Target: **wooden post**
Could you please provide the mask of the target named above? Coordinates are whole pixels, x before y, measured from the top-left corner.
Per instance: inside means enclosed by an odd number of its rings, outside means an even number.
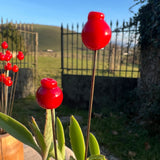
[[[38,59],[38,54],[37,56],[38,52],[38,32],[36,32],[35,37],[36,35],[35,40],[35,60],[34,58],[35,62],[34,61],[35,65],[35,74],[34,72],[35,76],[35,88],[34,88],[36,91],[37,85],[36,87],[37,82],[36,84],[37,80],[38,70],[37,71]]]
[[[62,81],[61,86],[63,89],[63,61],[64,63],[63,54],[64,54],[63,51],[63,25],[61,25],[61,75]],[[67,58],[68,60],[68,57]]]

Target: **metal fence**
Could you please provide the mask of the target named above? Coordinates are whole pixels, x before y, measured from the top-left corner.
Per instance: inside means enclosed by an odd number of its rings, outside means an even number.
[[[13,57],[10,62],[13,64],[17,64],[20,69],[31,69],[33,73],[30,75],[33,76],[33,82],[31,83],[34,83],[34,87],[36,87],[37,67],[37,62],[38,44],[38,34],[37,32],[33,32],[33,25],[31,24],[23,24],[19,23],[8,22],[8,20],[4,21],[5,20],[1,19],[0,30],[0,43],[4,41],[6,41],[8,44],[8,48],[12,53]],[[23,61],[20,61],[18,60],[16,55],[17,55],[19,51],[22,51],[24,55],[24,57]],[[19,85],[21,85],[21,81],[24,80],[20,78],[21,76],[19,72],[19,77],[18,79],[20,80]],[[1,65],[1,71],[2,71],[4,64],[4,62],[2,62]],[[3,52],[4,54],[4,51],[0,46],[0,52]]]
[[[134,24],[131,18],[129,23],[123,22],[123,24],[119,26],[118,20],[115,25],[110,21],[110,26],[112,30],[112,37],[110,43],[104,48],[98,51],[96,75],[100,76],[117,77],[128,77],[135,78],[139,77],[139,56],[140,54],[138,46],[138,37],[139,39],[138,30],[138,24]],[[61,25],[61,64],[62,74],[88,75],[91,75],[92,69],[93,56],[93,52],[85,47],[82,42],[81,38],[81,34],[80,30],[84,27],[77,24],[76,27],[73,24],[70,29],[68,24],[66,28]]]

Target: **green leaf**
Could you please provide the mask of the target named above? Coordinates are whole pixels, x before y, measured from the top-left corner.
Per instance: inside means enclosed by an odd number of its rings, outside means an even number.
[[[51,157],[53,157],[55,159],[54,145],[52,141],[50,148],[48,156]],[[62,155],[58,147],[57,148],[57,156],[58,160],[63,160]]]
[[[59,118],[57,117],[56,125],[57,137],[58,143],[58,147],[62,155],[63,159],[65,159],[65,141],[64,130],[61,122]]]
[[[89,141],[89,150],[91,155],[100,155],[100,150],[98,142],[95,136],[91,133],[90,132]]]
[[[40,154],[41,154],[40,148],[39,148],[35,142],[31,133],[25,126],[13,118],[1,112],[0,113],[0,125],[4,130],[17,139],[23,143],[26,143],[24,144],[28,145],[34,149]]]
[[[93,155],[89,157],[88,160],[107,160],[104,155]]]
[[[75,116],[71,116],[70,121],[69,133],[70,137],[71,146],[73,151],[75,155],[77,160],[84,160],[85,156],[85,144],[83,134],[78,122],[77,121],[74,117]]]
[[[46,153],[45,153],[47,157],[48,155],[51,144],[52,140],[53,142],[53,138],[52,123],[51,110],[50,109],[46,109],[46,118],[44,132],[44,141],[46,145]]]
[[[37,142],[37,143],[41,149],[43,159],[45,159],[47,157],[46,152],[46,145],[42,134],[34,118],[32,116],[32,123],[29,123],[30,126],[34,134],[35,138]]]

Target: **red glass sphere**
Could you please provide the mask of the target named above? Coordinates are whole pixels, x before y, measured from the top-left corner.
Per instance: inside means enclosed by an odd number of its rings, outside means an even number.
[[[17,65],[14,65],[12,68],[13,73],[14,72],[18,72],[19,69]]]
[[[11,79],[11,77],[6,77],[4,80],[4,84],[7,86],[12,86],[13,82]]]
[[[5,61],[10,61],[12,57],[12,54],[6,54],[5,57]]]
[[[4,80],[6,76],[6,75],[2,73],[1,75],[0,73],[0,82],[4,82]]]
[[[19,51],[17,57],[19,60],[23,60],[24,58],[23,52],[21,51]]]
[[[63,98],[63,94],[61,90],[57,85],[57,82],[53,79],[49,78],[45,78],[41,80],[41,87],[39,87],[36,93],[36,98],[37,102],[42,108],[47,109],[55,109],[61,105]]]
[[[23,52],[21,51],[19,51],[18,54],[23,54]]]
[[[12,70],[12,64],[8,62],[4,67],[5,70]]]
[[[10,50],[6,50],[6,54],[10,54],[9,55],[11,54]]]
[[[4,49],[7,49],[8,47],[8,45],[6,41],[5,41],[1,43],[1,47]]]
[[[109,42],[111,38],[111,30],[107,23],[104,21],[104,17],[105,17],[103,13],[99,12],[90,12],[88,16],[88,20],[86,24],[84,26],[82,32],[82,40],[85,46],[90,49],[93,50],[98,50],[105,47]]]
[[[4,54],[0,54],[0,60],[3,61],[5,60],[5,55]]]

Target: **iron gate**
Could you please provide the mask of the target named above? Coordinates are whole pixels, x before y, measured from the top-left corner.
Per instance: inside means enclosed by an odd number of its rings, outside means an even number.
[[[110,43],[104,48],[98,51],[96,75],[102,76],[113,77],[126,77],[135,78],[139,77],[139,57],[138,38],[139,38],[138,31],[138,24],[134,23],[131,18],[129,23],[125,22],[121,25],[117,22],[114,26],[112,22],[110,22],[110,26],[112,30],[112,37]],[[68,24],[66,28],[61,25],[61,64],[62,74],[86,75],[90,75],[92,71],[92,66],[93,52],[85,47],[82,42],[81,37],[81,33],[79,28],[83,28],[83,24],[82,26],[77,25],[76,27],[72,25],[70,29]]]
[[[35,92],[36,88],[37,70],[37,63],[38,43],[38,34],[37,32],[33,32],[33,25],[29,24],[21,24],[10,22],[9,23],[7,19],[5,23],[4,24],[3,19],[1,19],[0,32],[0,42],[6,41],[8,44],[8,48],[12,53],[13,57],[11,60],[12,65],[17,64],[20,69],[18,77],[18,80],[16,92],[18,93],[18,97],[24,97]],[[24,57],[23,61],[19,61],[17,58],[18,51],[22,51],[24,53]],[[1,63],[1,72],[3,72],[3,69],[4,63],[5,62]],[[2,50],[0,51],[4,53],[4,49],[0,49]]]

